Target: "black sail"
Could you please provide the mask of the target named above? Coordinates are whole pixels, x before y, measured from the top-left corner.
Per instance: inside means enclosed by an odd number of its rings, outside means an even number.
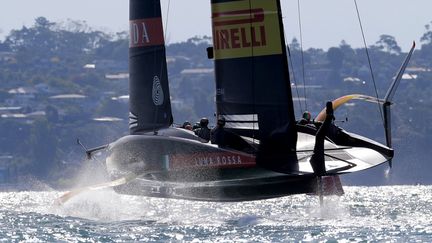
[[[172,124],[172,117],[167,72],[166,55],[161,14],[161,6],[159,0],[130,0],[130,35],[129,58],[129,65],[130,79],[129,83],[130,95],[130,120],[129,125],[131,134],[152,131],[156,131],[161,128],[167,127]]]
[[[261,144],[261,151],[268,160],[270,155],[276,159],[284,159],[282,155],[290,151],[295,151],[297,136],[289,75],[280,4],[279,0],[212,0],[213,46],[215,62],[217,112],[226,118],[226,129],[240,135],[250,136],[260,140]]]

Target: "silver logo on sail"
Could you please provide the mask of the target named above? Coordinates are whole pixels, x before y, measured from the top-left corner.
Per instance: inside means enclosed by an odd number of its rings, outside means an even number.
[[[129,126],[130,130],[132,128],[134,128],[138,126],[138,119],[136,115],[131,112],[129,112]]]
[[[164,95],[160,80],[158,77],[159,76],[155,76],[153,80],[152,96],[154,104],[157,106],[159,106],[163,104],[164,102]]]

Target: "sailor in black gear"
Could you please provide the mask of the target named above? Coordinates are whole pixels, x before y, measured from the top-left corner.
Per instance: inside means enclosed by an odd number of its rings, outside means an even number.
[[[197,122],[193,125],[193,131],[199,128],[200,128],[200,124],[201,123]]]
[[[193,130],[192,127],[191,123],[189,121],[185,121],[181,127],[181,128],[191,131]]]
[[[220,147],[224,148],[229,148],[245,152],[250,153],[255,151],[255,149],[242,138],[238,135],[230,131],[225,129],[226,119],[222,116],[218,116],[217,124],[216,127],[211,130],[211,142],[212,144],[216,144]]]
[[[200,128],[195,129],[194,132],[195,134],[203,140],[203,142],[207,142],[206,143],[210,140],[210,129],[208,128],[209,120],[206,118],[202,118],[200,121]]]
[[[213,144],[217,144],[222,147],[226,146],[225,141],[225,134],[224,127],[226,122],[224,117],[222,116],[218,116],[217,124],[216,127],[211,130],[211,143]]]
[[[310,112],[306,111],[305,111],[302,116],[302,119],[297,122],[297,123],[301,125],[306,125],[314,123],[311,120],[311,116]]]
[[[181,127],[181,128],[186,129],[186,128],[189,124],[190,127],[191,123],[189,121],[185,121]]]

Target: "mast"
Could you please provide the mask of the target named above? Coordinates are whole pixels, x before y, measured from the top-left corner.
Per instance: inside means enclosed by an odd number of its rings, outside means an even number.
[[[280,1],[279,0],[277,1],[278,9],[278,14],[280,33],[280,40],[282,44],[283,48],[282,47],[283,65],[284,75],[287,86],[287,90],[286,90],[288,105],[290,111],[290,115],[289,120],[291,123],[295,123],[295,116],[293,100],[291,89],[291,85],[289,69],[287,50],[287,46],[285,42],[285,36],[283,23],[282,14],[282,10]]]
[[[234,133],[259,139],[262,145],[260,150],[267,150],[266,147],[277,150],[276,146],[270,145],[266,146],[262,143],[272,144],[281,143],[285,153],[290,150],[295,151],[297,136],[288,67],[286,48],[283,30],[281,8],[279,0],[211,0],[212,6],[212,16],[215,65],[217,114],[224,116],[226,120],[226,128]],[[271,154],[276,151],[266,151]]]
[[[130,93],[129,122],[130,134],[137,134],[152,131],[156,132],[158,129],[167,127],[172,124],[172,116],[167,72],[166,55],[162,19],[160,0],[130,0],[130,34],[129,57],[129,70],[130,74],[129,85]]]

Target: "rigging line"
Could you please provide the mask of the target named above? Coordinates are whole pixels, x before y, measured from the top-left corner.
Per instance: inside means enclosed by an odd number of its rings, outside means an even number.
[[[165,43],[168,31],[168,25],[170,5],[171,0],[168,0],[168,4],[167,8],[165,24],[164,35],[164,46],[167,44]],[[156,105],[156,107],[153,125],[153,131],[156,136],[157,133],[156,128],[156,124],[158,121],[159,106]],[[160,79],[162,79],[162,75],[164,68],[164,62],[166,62],[166,59],[162,58],[160,67],[159,74]],[[156,55],[154,55],[154,63],[156,63]],[[166,51],[162,54],[166,56]],[[163,91],[163,87],[161,82],[161,87]],[[155,12],[158,10],[154,9]],[[156,52],[156,50],[153,51]]]
[[[167,12],[166,13],[165,29],[164,39],[166,40],[168,31],[168,24],[169,16],[170,8],[170,4],[171,0],[168,0]]]
[[[359,10],[358,5],[356,0],[354,0],[355,5],[358,19],[361,31],[364,44],[368,62],[369,67],[371,76],[374,86],[375,93],[377,100],[379,100],[379,96],[376,83],[372,65],[370,56],[366,41],[361,19]],[[380,113],[383,124],[384,126],[384,120],[382,108],[378,101],[378,103],[377,104],[379,108]]]
[[[294,83],[297,96],[301,114],[304,112],[302,105],[298,88],[298,85],[297,80],[295,74],[293,63],[293,57],[292,59],[290,48],[288,43],[287,45],[287,40],[286,33],[284,30],[284,39],[287,51],[289,62],[288,61],[289,69],[291,69],[291,72],[287,71],[292,75],[292,78]],[[291,82],[290,84],[290,90],[291,88]]]
[[[301,55],[302,71],[303,89],[305,100],[305,110],[308,110],[307,97],[306,90],[305,71],[304,53],[303,48],[303,41],[302,28],[301,17],[301,13],[300,0],[297,1],[298,9],[298,17],[300,40]]]
[[[296,78],[293,65],[292,60],[291,54],[289,46],[287,46],[288,56],[289,60],[289,64],[292,71],[291,72],[292,77],[295,85],[295,88],[301,113],[305,112],[304,111],[302,107],[302,105],[299,92]]]
[[[254,74],[255,64],[254,49],[252,45],[251,45],[252,63],[251,61],[252,66],[251,68],[252,73],[251,78],[252,76],[252,89],[253,105],[253,114],[258,114],[256,113],[255,96],[255,81]],[[250,28],[252,28],[252,4],[250,0],[249,2],[249,13],[250,15],[249,19]],[[255,117],[253,117],[253,130],[255,131],[255,124],[259,122],[258,120],[255,122]],[[255,145],[255,133],[254,131],[253,134],[253,142]],[[256,118],[258,119],[258,116]]]
[[[156,124],[158,119],[157,120],[158,114],[158,109],[159,109],[157,105],[155,105],[155,113],[153,121],[153,132],[155,136],[157,133],[156,128],[157,130],[157,128]],[[157,69],[156,68],[157,63],[156,52],[157,51],[156,49],[152,49],[153,55],[153,65],[154,69]],[[159,11],[157,4],[154,4],[153,7],[153,12],[156,13]],[[158,74],[159,74],[160,79],[162,79],[161,75],[162,71],[162,67],[163,63],[161,61],[161,67]],[[153,86],[155,81],[155,77],[154,76],[152,82],[154,83],[152,84]],[[157,71],[153,70],[155,72]],[[153,93],[153,88],[152,91]]]
[[[168,45],[166,43],[166,42],[168,30],[169,16],[170,8],[170,4],[171,0],[168,0],[168,4],[167,8],[165,24],[164,33],[164,46]],[[161,65],[160,75],[162,75],[163,69],[163,64],[164,60],[165,60],[166,63],[166,59],[165,59],[162,58]],[[166,55],[166,49],[165,51],[165,57]]]

